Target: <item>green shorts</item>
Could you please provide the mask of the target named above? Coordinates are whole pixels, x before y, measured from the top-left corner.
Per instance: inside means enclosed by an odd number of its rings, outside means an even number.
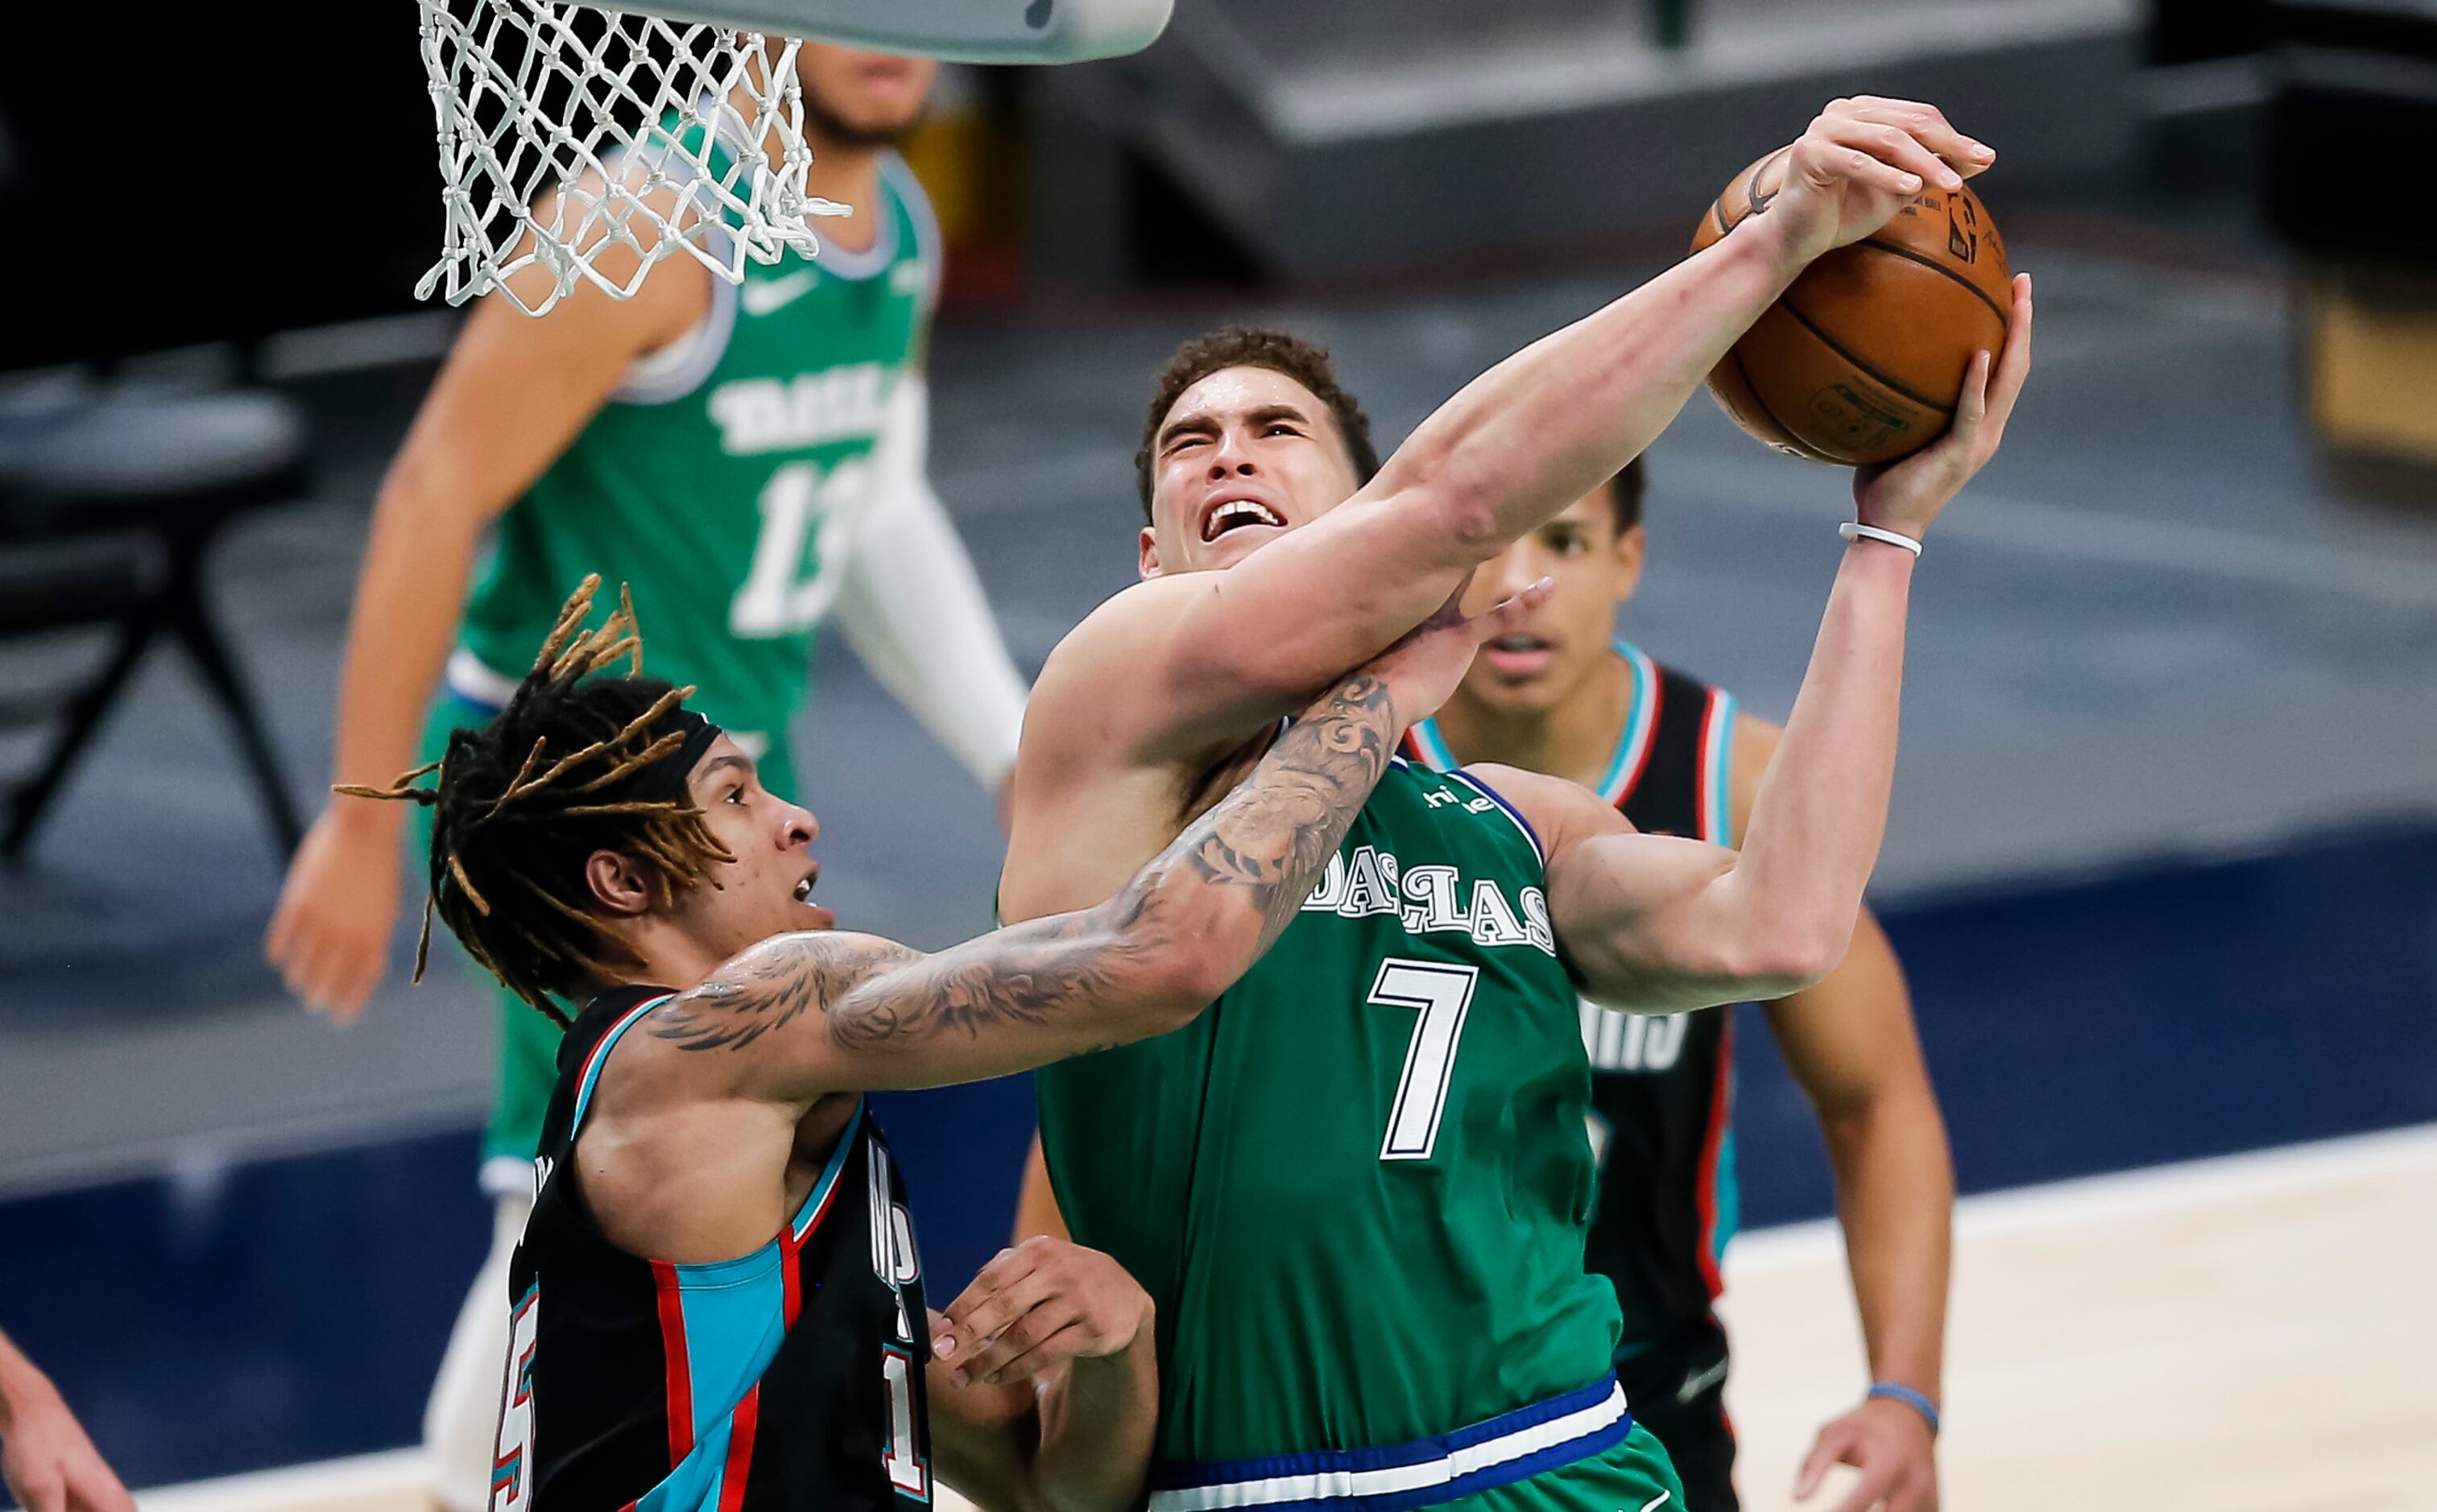
[[[563,1031],[544,1014],[507,990],[472,963],[445,929],[436,930],[435,955],[445,949],[492,987],[498,1005],[497,1068],[490,1109],[481,1140],[482,1187],[493,1196],[529,1191],[532,1163],[557,1073],[556,1057]],[[453,729],[487,722],[497,711],[450,691],[444,691],[427,721],[420,761],[438,760]],[[791,753],[781,739],[759,761],[761,781],[770,791],[791,799],[795,787]],[[422,877],[430,843],[430,811],[418,806],[413,810],[414,875]]]

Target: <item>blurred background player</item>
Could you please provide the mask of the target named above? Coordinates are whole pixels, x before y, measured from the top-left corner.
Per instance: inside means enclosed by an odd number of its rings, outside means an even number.
[[[381,487],[350,627],[337,718],[335,780],[379,783],[438,747],[451,728],[492,718],[552,625],[568,583],[591,573],[629,583],[640,610],[657,626],[653,671],[697,687],[696,704],[757,758],[776,790],[793,791],[788,725],[807,704],[814,631],[833,609],[868,667],[994,792],[1013,759],[1024,693],[965,551],[925,478],[926,407],[922,362],[942,253],[923,195],[890,146],[920,115],[937,63],[806,43],[798,55],[815,194],[853,207],[852,216],[823,219],[816,261],[792,253],[730,287],[684,256],[664,262],[622,303],[587,285],[538,322],[491,297],[468,320]],[[499,1078],[483,1143],[483,1187],[497,1201],[492,1256],[474,1283],[435,1386],[425,1428],[446,1506],[470,1510],[486,1498],[500,1366],[505,1260],[531,1199],[533,1157],[559,1035],[542,1017],[502,1001]],[[269,953],[299,998],[343,1022],[360,1011],[383,975],[396,914],[397,808],[341,797],[316,822],[291,867],[268,935]]]
[[[0,1482],[26,1512],[133,1512],[132,1499],[101,1456],[50,1380],[4,1333],[0,1333]]]
[[[1555,590],[1520,631],[1489,642],[1448,704],[1408,735],[1406,754],[1437,769],[1493,761],[1572,779],[1616,806],[1639,829],[1733,844],[1744,826],[1782,729],[1739,709],[1734,698],[1615,637],[1617,609],[1634,595],[1645,564],[1644,466],[1640,459],[1514,546],[1474,579],[1473,596],[1547,577]],[[1844,1504],[1914,1511],[1937,1504],[1933,1427],[1902,1392],[1939,1399],[1954,1180],[1944,1128],[1920,1054],[1903,976],[1885,936],[1866,909],[1842,965],[1812,987],[1764,1006],[1778,1047],[1818,1118],[1834,1176],[1850,1275],[1877,1394],[1822,1429],[1805,1469],[1805,1492],[1838,1459],[1861,1471]],[[1712,1310],[1725,1250],[1737,1226],[1731,1007],[1664,1017],[1623,1017],[1585,1002],[1581,1025],[1593,1073],[1592,1146],[1603,1172],[1589,1233],[1588,1264],[1615,1282],[1625,1320],[1616,1364],[1634,1412],[1667,1446],[1693,1507],[1727,1512],[1738,1505],[1731,1477],[1736,1444],[1725,1409],[1728,1341]]]

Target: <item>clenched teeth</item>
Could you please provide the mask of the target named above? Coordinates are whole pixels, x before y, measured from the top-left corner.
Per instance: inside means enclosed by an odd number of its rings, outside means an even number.
[[[1254,500],[1234,500],[1220,506],[1211,513],[1204,527],[1204,541],[1214,540],[1227,530],[1237,524],[1253,523],[1283,528],[1284,521],[1276,513]]]

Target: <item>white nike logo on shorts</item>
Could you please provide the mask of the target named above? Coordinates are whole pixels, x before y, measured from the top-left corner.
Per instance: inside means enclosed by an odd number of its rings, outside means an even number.
[[[1680,1403],[1690,1402],[1702,1392],[1724,1378],[1728,1370],[1728,1361],[1722,1360],[1713,1365],[1686,1378],[1675,1391],[1675,1400]]]
[[[795,302],[812,289],[820,276],[817,269],[804,269],[780,279],[745,283],[742,288],[740,298],[745,313],[756,317],[768,315]]]
[[[1662,1491],[1658,1496],[1646,1503],[1639,1508],[1638,1512],[1654,1512],[1671,1500],[1672,1492]]]

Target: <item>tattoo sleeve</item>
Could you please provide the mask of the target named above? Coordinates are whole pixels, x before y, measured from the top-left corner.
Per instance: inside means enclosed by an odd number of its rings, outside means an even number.
[[[651,1033],[688,1051],[742,1051],[815,1013],[829,1048],[870,1068],[872,1056],[904,1054],[908,1063],[885,1085],[924,1085],[998,1075],[1172,1028],[1154,1009],[1176,999],[1179,982],[1224,985],[1242,974],[1289,925],[1386,769],[1400,729],[1389,685],[1366,669],[1344,677],[1289,727],[1239,785],[1142,869],[1120,894],[1098,907],[1008,927],[931,956],[869,936],[812,933],[780,936],[747,952],[654,1013]]]

